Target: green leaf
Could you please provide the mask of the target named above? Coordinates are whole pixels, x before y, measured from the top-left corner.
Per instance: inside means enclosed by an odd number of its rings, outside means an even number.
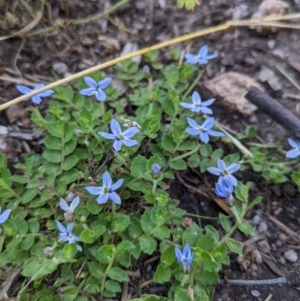
[[[60,163],[62,160],[62,156],[61,151],[53,150],[47,150],[43,153],[43,157],[50,162],[55,163]]]
[[[259,204],[262,200],[263,198],[261,196],[257,196],[247,207],[247,211],[254,207],[255,205]]]
[[[216,270],[218,264],[216,262],[212,256],[209,252],[203,251],[200,255],[199,262],[201,263],[201,267],[202,265],[204,271],[208,271],[211,272]]]
[[[156,283],[162,283],[169,282],[171,278],[172,274],[170,270],[166,267],[161,264],[160,263],[157,267],[153,278],[155,284]]]
[[[9,178],[14,182],[22,184],[28,183],[28,179],[24,176],[18,175],[14,175]]]
[[[219,217],[221,224],[223,228],[226,232],[229,232],[230,228],[231,230],[231,225],[229,217],[223,214],[224,213],[219,213]]]
[[[62,139],[51,135],[49,135],[45,137],[44,142],[45,146],[50,149],[55,150],[61,150],[62,148]]]
[[[255,228],[249,224],[245,223],[242,223],[238,225],[238,229],[242,232],[246,234],[250,234],[251,236],[255,236]]]
[[[99,214],[102,210],[103,208],[104,207],[98,204],[94,201],[88,201],[86,205],[86,207],[90,213],[91,213],[95,215]]]
[[[165,134],[164,133],[162,137],[161,146],[162,146],[164,150],[171,152],[173,152],[175,147],[175,144],[171,135]]]
[[[210,234],[206,234],[199,238],[199,241],[198,239],[197,243],[196,247],[200,247],[202,250],[206,251],[211,252],[215,245],[215,241],[214,240]]]
[[[102,279],[103,275],[103,271],[100,269],[103,269],[99,263],[94,261],[89,261],[87,262],[88,268],[89,270],[92,275],[97,279]]]
[[[130,217],[127,215],[122,214],[118,214],[115,220],[114,219],[111,225],[111,230],[114,232],[121,232],[127,229],[130,223]]]
[[[141,222],[141,226],[144,232],[146,233],[150,233],[155,226],[151,220],[151,212],[149,210],[145,210],[143,214],[140,221]]]
[[[129,250],[134,249],[135,249],[135,248],[134,244],[129,241],[124,241],[124,240],[118,244],[116,248],[117,253],[118,255],[124,253]]]
[[[74,155],[72,155],[68,156],[63,162],[62,165],[62,169],[65,170],[69,170],[75,166],[78,162],[78,158]]]
[[[90,244],[94,242],[95,237],[95,233],[94,231],[89,229],[85,229],[85,231],[84,229],[79,237],[80,241],[84,242],[85,243]]]
[[[251,182],[247,182],[245,185],[240,182],[239,181],[238,185],[235,190],[236,197],[242,202],[245,203],[249,202],[248,201],[249,190],[251,185]]]
[[[191,223],[193,224],[185,230],[182,235],[182,244],[185,245],[188,243],[190,246],[191,247],[197,246],[196,245],[196,244],[199,238],[202,237],[202,231],[200,227],[195,223]]]
[[[104,245],[97,250],[94,255],[95,257],[99,262],[108,264],[114,254],[116,254],[116,250],[114,245]]]
[[[67,184],[72,183],[76,181],[78,181],[78,180],[80,176],[79,171],[77,169],[73,168],[69,170],[65,172],[64,172],[63,176],[60,177],[59,181],[65,181]]]
[[[211,234],[211,235],[214,239],[216,243],[219,242],[220,238],[219,232],[212,226],[211,225],[207,225],[206,227],[205,225],[205,229],[207,234]]]
[[[171,161],[169,164],[169,165],[172,169],[177,170],[186,170],[187,168],[185,161],[181,159],[175,161]]]
[[[149,255],[153,255],[152,254],[155,250],[157,246],[157,244],[155,240],[152,237],[148,236],[143,236],[139,238],[139,242],[141,250],[145,253]]]
[[[232,239],[229,238],[225,240],[225,242],[227,246],[230,250],[231,251],[237,254],[242,254],[242,252],[243,252],[241,243]]]
[[[35,238],[35,236],[33,235],[29,235],[23,239],[21,243],[21,248],[26,251],[28,251],[32,246],[34,242]]]
[[[212,160],[216,161],[218,159],[223,157],[223,149],[219,148],[220,149],[215,149],[211,154],[210,156]]]
[[[200,153],[202,157],[210,157],[212,153],[212,146],[209,144],[205,144],[203,145],[202,145],[200,149]]]
[[[77,140],[74,138],[70,140],[63,146],[62,152],[63,156],[66,156],[72,153],[75,149],[77,145]]]
[[[119,282],[128,282],[129,280],[129,278],[125,271],[121,269],[118,267],[113,267],[108,273],[108,277]]]
[[[120,284],[118,282],[110,280],[107,280],[105,283],[105,289],[111,292],[116,293],[120,293],[122,290]]]
[[[197,4],[198,6],[200,2],[201,4],[200,0],[177,0],[177,4],[179,8],[183,8],[185,6],[187,10],[192,10],[194,9]]]
[[[163,108],[164,112],[170,116],[171,117],[175,115],[175,107],[171,99],[167,97],[161,97],[163,98],[159,98],[161,99],[159,100]],[[157,119],[156,120],[157,122]]]
[[[39,231],[40,225],[37,219],[36,218],[32,218],[28,220],[28,227],[30,232],[33,233],[37,233]]]
[[[24,204],[29,203],[31,201],[37,196],[38,192],[36,189],[27,189],[22,195],[22,199],[21,203]]]
[[[132,161],[130,169],[131,171],[131,175],[134,177],[142,177],[147,171],[146,164],[147,166],[147,160],[144,156],[138,155]]]
[[[152,230],[152,234],[156,237],[160,239],[165,239],[170,237],[170,230],[169,228],[165,226],[160,226],[162,227],[155,228]]]
[[[131,219],[129,229],[129,233],[130,237],[134,240],[141,236],[144,232],[141,226],[141,223],[139,219],[134,217],[132,218]],[[151,230],[150,228],[150,230],[149,233]]]
[[[206,284],[210,285],[214,285],[218,283],[219,279],[218,274],[214,271],[203,271],[200,273],[195,273],[195,278],[197,281],[197,282]]]
[[[169,266],[175,262],[176,260],[174,246],[170,246],[162,253],[161,258],[161,263],[164,265]]]
[[[48,121],[46,125],[48,130],[51,135],[59,138],[63,138],[64,132],[64,128],[65,122],[60,120],[54,122],[50,122]]]

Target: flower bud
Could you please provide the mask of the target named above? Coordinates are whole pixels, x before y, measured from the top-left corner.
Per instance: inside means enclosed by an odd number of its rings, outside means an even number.
[[[87,220],[85,216],[81,216],[80,218],[80,222],[83,224],[85,224]]]
[[[53,258],[53,249],[50,247],[45,247],[43,251],[46,258],[51,259]]]
[[[286,166],[282,163],[280,163],[279,165],[278,163],[278,168],[279,170],[283,170],[285,167]]]
[[[153,165],[152,163],[151,169],[153,174],[155,175],[159,174],[161,170],[161,166],[159,164],[155,163]]]
[[[83,133],[82,132],[81,130],[77,129],[74,131],[76,137],[81,137]]]

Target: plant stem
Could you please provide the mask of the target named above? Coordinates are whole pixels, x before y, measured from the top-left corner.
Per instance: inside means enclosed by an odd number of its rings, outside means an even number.
[[[114,255],[112,255],[112,256],[104,273],[103,276],[101,283],[101,297],[103,297],[103,296],[105,285],[107,275],[111,268],[114,261]]]
[[[155,179],[153,180],[152,193],[156,193],[157,185],[157,181],[158,183],[157,179]]]
[[[241,222],[241,218],[238,213],[235,206],[234,206],[230,208],[231,210],[231,211],[235,217],[237,221],[238,226],[240,223],[241,225],[242,220]]]
[[[139,289],[141,289],[153,283],[153,279],[150,279],[146,281],[139,285]]]
[[[182,98],[185,99],[191,92],[200,80],[203,74],[204,70],[205,69],[201,69],[198,74],[198,75],[194,81],[190,86],[186,92],[184,94]]]
[[[219,247],[221,245],[225,242],[226,239],[230,238],[230,237],[234,232],[237,229],[238,225],[238,221],[229,231],[229,232],[225,234],[221,240],[215,245],[215,248]]]
[[[199,143],[195,149],[191,151],[176,157],[172,158],[170,161],[170,162],[178,160],[189,156],[195,153],[200,149],[202,145],[200,144]]]
[[[117,158],[118,158],[120,162],[128,168],[128,164],[127,163],[116,150],[114,153]]]
[[[195,217],[203,219],[218,220],[220,219],[217,217],[208,217],[194,214],[190,213],[185,213],[184,215],[188,216]]]

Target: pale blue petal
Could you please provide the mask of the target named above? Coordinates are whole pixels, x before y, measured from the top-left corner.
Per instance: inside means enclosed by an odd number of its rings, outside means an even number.
[[[208,100],[201,103],[201,105],[206,107],[207,106],[211,105],[215,100],[215,98],[210,98],[212,99],[208,99]]]
[[[104,132],[98,132],[98,135],[102,136],[103,138],[111,140],[115,140],[116,138],[117,137],[113,134],[108,133]]]
[[[213,112],[210,108],[204,107],[199,107],[199,110],[198,111],[203,113],[204,114],[213,114]]]
[[[208,47],[207,45],[203,45],[200,49],[198,55],[201,59],[202,58],[205,57],[208,53],[209,48]]]
[[[107,187],[105,188],[110,189],[112,183],[112,179],[111,176],[108,171],[105,171],[102,176],[103,187]]]
[[[289,151],[286,153],[286,158],[288,158],[293,159],[298,157],[299,155],[300,157],[300,150],[298,149],[293,149]]]
[[[290,138],[287,139],[290,146],[294,148],[300,148],[300,142],[298,141],[296,141]]]
[[[221,172],[218,168],[214,167],[211,167],[207,168],[207,170],[208,171],[212,174],[219,176],[221,175]]]
[[[45,85],[42,83],[40,83],[36,85],[33,89],[34,90],[39,90],[39,89],[44,87]]]
[[[187,118],[187,121],[190,126],[195,129],[199,130],[200,127],[197,123],[197,122],[190,118]]]
[[[201,65],[204,65],[208,63],[208,60],[205,58],[200,58],[198,62],[200,66]]]
[[[175,253],[177,260],[181,263],[182,258],[182,254],[179,248],[175,247]]]
[[[32,96],[31,101],[36,104],[40,104],[42,100],[40,96],[38,95],[40,94]]]
[[[121,204],[121,200],[118,194],[114,192],[110,192],[112,193],[109,193],[109,198],[116,204]]]
[[[206,145],[209,141],[209,135],[207,133],[203,132],[201,132],[199,137],[201,141],[203,141]]]
[[[76,244],[77,248],[78,251],[81,252],[83,251],[82,247],[80,245]]]
[[[186,244],[183,250],[183,256],[187,258],[189,258],[191,256],[191,252],[190,248],[188,244]]]
[[[100,89],[104,89],[111,83],[112,79],[113,78],[107,77],[105,79],[101,80],[98,84],[98,88]]]
[[[231,184],[236,187],[238,183],[237,184],[237,179],[232,175],[227,175],[223,178],[225,178],[229,181],[230,181]]]
[[[119,179],[117,182],[110,186],[110,190],[113,191],[118,190],[116,189],[120,188],[123,183],[124,179]]]
[[[67,230],[59,221],[55,220],[58,230],[62,233],[60,234],[66,234],[67,232]]]
[[[64,211],[68,211],[69,209],[69,207],[66,201],[62,198],[60,198],[60,208],[64,210]]]
[[[74,226],[74,223],[71,223],[67,225],[67,233],[70,234],[71,234]]]
[[[224,190],[222,185],[218,183],[215,183],[215,187],[216,193],[219,197],[224,197],[224,198],[228,197],[224,194]]]
[[[103,204],[107,202],[109,197],[109,194],[107,193],[105,194],[103,194],[99,195],[99,196],[96,200],[98,204]]]
[[[97,86],[97,84],[95,80],[88,76],[85,76],[84,79],[85,83],[91,88],[93,88],[93,90],[95,90]]]
[[[229,173],[233,173],[239,170],[240,169],[240,165],[236,163],[234,163],[230,165],[227,167],[227,169]]]
[[[210,60],[216,58],[218,56],[215,52],[214,54],[207,55],[204,57],[208,60]]]
[[[79,237],[73,234],[72,235],[70,240],[71,242],[69,243],[73,243],[79,241],[80,241]]]
[[[101,194],[103,189],[102,187],[88,186],[89,187],[85,187],[85,188],[89,193],[93,195],[97,195]]]
[[[79,91],[79,94],[86,96],[90,96],[94,95],[96,91],[95,90],[94,88],[85,88],[87,89],[83,89]]]
[[[120,133],[122,133],[120,125],[117,120],[113,119],[112,118],[110,125],[112,133],[116,135],[117,136],[119,136]]]
[[[184,131],[188,134],[194,136],[198,136],[201,132],[198,130],[190,128],[188,128]]]
[[[199,104],[197,105],[201,104],[202,99],[201,98],[200,94],[196,91],[194,91],[192,95],[192,102],[195,104]]]
[[[208,133],[208,134],[215,137],[221,137],[225,135],[223,133],[216,131],[210,130],[206,132]]]
[[[65,242],[69,241],[69,238],[67,234],[65,233],[59,233],[59,238],[60,240]]]
[[[122,142],[125,146],[130,147],[134,147],[132,146],[138,145],[138,142],[136,140],[128,139],[124,139],[126,140],[122,140]]]
[[[43,97],[47,97],[51,96],[54,92],[53,90],[46,90],[46,91],[39,93],[38,96]]]
[[[118,152],[119,151],[122,149],[122,145],[123,145],[122,141],[118,140],[115,140],[113,144],[113,148],[116,149],[114,150]]]
[[[139,131],[137,127],[131,127],[127,129],[123,132],[123,136],[126,138],[130,138],[132,137]]]
[[[203,124],[202,126],[203,126],[206,131],[212,128],[214,124],[214,119],[215,118],[211,117],[207,119],[206,119]]]
[[[178,103],[183,107],[189,109],[190,109],[194,108],[193,104],[182,102]]]
[[[220,159],[217,159],[217,166],[221,172],[225,172],[223,171],[226,170],[226,166],[227,167],[224,161]]]
[[[33,89],[30,89],[24,86],[20,85],[16,85],[16,89],[21,93],[23,94],[27,94],[33,91],[31,90]]]
[[[190,53],[186,53],[188,54],[185,54],[185,59],[186,59],[188,63],[195,64],[198,62],[198,57],[195,55]]]
[[[8,209],[4,211],[3,212],[0,216],[0,224],[4,223],[9,217],[10,213],[11,213],[11,209]]]
[[[76,196],[73,200],[70,205],[70,209],[72,210],[76,209],[76,208],[79,204],[80,200],[79,196]]]
[[[106,98],[106,94],[101,90],[99,88],[95,94],[97,100],[100,101],[104,101]]]

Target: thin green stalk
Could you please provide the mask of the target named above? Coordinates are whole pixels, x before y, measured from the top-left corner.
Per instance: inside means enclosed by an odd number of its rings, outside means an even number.
[[[194,81],[190,86],[186,92],[184,94],[182,98],[185,99],[187,96],[188,98],[188,96],[198,83],[200,80],[203,74],[204,70],[203,69],[199,70],[199,71],[198,75]]]
[[[116,150],[114,153],[117,158],[118,158],[120,162],[128,168],[128,164],[127,163]]]
[[[139,285],[139,289],[141,289],[153,283],[154,282],[153,279],[150,279],[146,281]]]
[[[242,222],[240,217],[237,211],[235,206],[234,206],[230,208],[232,213],[233,213],[234,217],[236,218],[237,222],[238,225],[242,223],[240,222]]]
[[[172,162],[183,158],[188,157],[195,153],[200,149],[202,145],[200,144],[199,143],[195,149],[191,151],[176,157],[171,159],[170,162]]]
[[[105,284],[108,272],[111,270],[112,265],[114,261],[114,255],[112,255],[112,257],[109,262],[107,267],[103,275],[103,277],[101,283],[101,297],[103,297],[104,290],[105,288]]]
[[[226,233],[220,241],[216,244],[215,248],[216,248],[223,244],[227,239],[231,237],[231,236],[238,227],[239,223],[237,221],[234,226],[229,230],[230,231]]]
[[[152,193],[156,193],[157,185],[157,181],[158,183],[157,179],[155,179],[153,180]]]
[[[185,213],[184,215],[198,218],[205,219],[215,220],[219,220],[219,218],[217,217],[208,217],[195,214],[189,213]]]

